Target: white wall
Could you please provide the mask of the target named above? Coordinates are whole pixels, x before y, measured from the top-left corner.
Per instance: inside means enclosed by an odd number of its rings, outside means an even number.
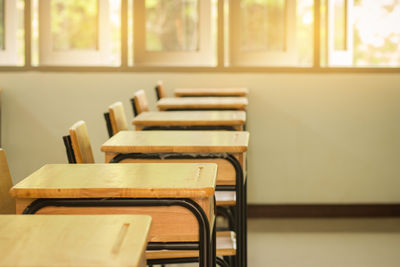
[[[154,110],[155,95],[152,89],[159,78],[163,80],[170,94],[173,87],[245,86],[250,88],[248,116],[248,128],[251,134],[251,143],[249,155],[249,203],[400,203],[400,74],[221,74],[205,73],[201,74],[145,73],[35,73],[16,72],[12,73],[0,73],[0,85],[3,89],[2,106],[2,144],[7,153],[12,175],[15,183],[46,163],[67,163],[61,136],[67,134],[68,128],[76,121],[82,119],[87,122],[97,163],[105,160],[98,147],[107,139],[103,113],[109,104],[120,99],[124,102],[129,121],[133,118],[129,100],[135,90],[145,88]]]

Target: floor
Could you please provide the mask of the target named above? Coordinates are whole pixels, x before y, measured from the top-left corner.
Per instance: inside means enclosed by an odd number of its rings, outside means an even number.
[[[248,257],[248,267],[254,267],[331,267],[400,267],[400,219],[386,218],[388,219],[251,219],[248,223]],[[198,266],[195,264],[189,265],[176,265],[180,267]]]

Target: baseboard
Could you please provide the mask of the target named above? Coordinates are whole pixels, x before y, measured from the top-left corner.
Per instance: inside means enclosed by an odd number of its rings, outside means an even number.
[[[248,217],[251,218],[322,218],[346,218],[369,217],[400,217],[400,204],[339,204],[338,205],[332,204],[289,205],[272,205],[248,204]]]

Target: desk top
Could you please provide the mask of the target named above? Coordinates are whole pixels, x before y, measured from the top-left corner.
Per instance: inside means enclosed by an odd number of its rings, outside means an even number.
[[[215,190],[217,166],[216,164],[196,163],[191,164],[173,163],[141,163],[127,164],[49,164],[44,166],[17,184],[10,190],[10,194],[14,197],[19,198],[88,198],[121,197],[176,198],[185,197],[189,198],[196,197],[203,197],[213,195]]]
[[[135,117],[131,124],[138,125],[191,125],[243,125],[246,120],[246,113],[243,111],[170,111],[168,112],[144,112]]]
[[[249,139],[249,133],[240,131],[120,131],[101,146],[101,151],[105,152],[124,153],[241,153],[247,151]]]
[[[143,215],[115,215],[111,216],[103,215],[0,215],[0,267],[84,267],[133,267],[142,266],[152,217]]]
[[[183,97],[185,98],[177,97],[169,97],[160,99],[157,103],[157,107],[161,110],[174,109],[220,109],[230,109],[245,110],[248,104],[247,98],[243,97]]]
[[[247,96],[248,92],[248,88],[176,88],[178,89],[174,89],[174,92],[175,96],[179,97],[186,96]]]

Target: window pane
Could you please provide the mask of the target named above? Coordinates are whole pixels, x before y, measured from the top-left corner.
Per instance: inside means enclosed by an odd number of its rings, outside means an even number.
[[[334,46],[335,50],[346,50],[346,15],[345,0],[335,0],[334,7]]]
[[[145,0],[146,14],[146,50],[151,51],[197,51],[199,47],[199,39],[198,35],[199,25],[199,0]]]
[[[369,0],[354,0],[354,66],[400,66],[400,0],[387,0],[383,1]]]
[[[314,40],[314,4],[314,0],[297,0],[296,4],[296,17],[297,15],[296,24],[296,39],[297,61],[296,66],[312,66],[313,62]]]
[[[4,39],[5,41],[4,34],[4,0],[0,0],[0,50],[4,50]]]
[[[98,47],[98,0],[51,0],[51,25],[53,48],[55,51],[76,50],[96,50]]]
[[[240,16],[241,24],[241,49],[247,51],[263,50],[280,51],[285,51],[285,0],[241,0]]]

